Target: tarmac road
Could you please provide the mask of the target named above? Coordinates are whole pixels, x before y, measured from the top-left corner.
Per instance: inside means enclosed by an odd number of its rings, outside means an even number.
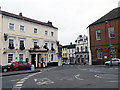
[[[10,76],[2,77],[2,88],[10,88],[14,90],[14,88],[118,88],[118,67],[97,66],[79,65],[65,65],[62,67],[54,67],[46,69],[43,69],[42,72],[31,73],[19,75]]]

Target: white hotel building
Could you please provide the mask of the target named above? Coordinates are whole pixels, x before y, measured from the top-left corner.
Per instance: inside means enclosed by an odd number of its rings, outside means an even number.
[[[56,64],[58,63],[58,55],[57,57],[58,49],[57,45],[58,35],[58,28],[54,27],[51,22],[48,21],[48,23],[43,22],[32,19],[22,16],[22,13],[21,13],[18,15],[4,11],[0,10],[0,65],[5,65],[10,64],[14,61],[25,61],[27,57],[28,59],[29,57],[29,62],[35,65],[35,67],[38,67],[38,62],[42,63],[41,59],[43,58],[43,62],[45,62],[47,67],[47,65]]]

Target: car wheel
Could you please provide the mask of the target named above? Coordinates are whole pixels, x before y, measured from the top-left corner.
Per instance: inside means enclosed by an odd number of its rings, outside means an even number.
[[[15,70],[18,71],[19,69],[17,66]]]
[[[3,69],[3,72],[7,72],[7,69]]]
[[[32,66],[28,69],[32,70]]]
[[[107,62],[105,65],[109,66],[109,64]]]

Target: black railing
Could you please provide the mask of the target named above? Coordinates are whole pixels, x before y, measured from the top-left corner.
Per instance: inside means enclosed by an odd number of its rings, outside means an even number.
[[[9,49],[14,49],[14,44],[9,44],[9,48],[8,46]]]
[[[51,49],[52,51],[56,51],[55,50],[52,46]]]
[[[47,46],[45,44],[43,48],[47,49],[48,50],[49,50]]]
[[[20,50],[24,50],[25,49],[24,45],[21,45],[20,48]]]
[[[34,49],[39,49],[39,47],[40,46],[36,45],[35,44]]]

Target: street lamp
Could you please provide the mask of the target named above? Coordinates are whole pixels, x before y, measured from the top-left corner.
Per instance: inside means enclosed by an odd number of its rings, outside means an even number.
[[[111,41],[110,34],[111,28],[109,28],[110,27],[110,23],[107,21],[104,22],[107,24],[108,24],[108,34],[109,32],[108,36],[109,40],[109,49],[111,50],[111,48],[113,45],[112,46]],[[111,52],[110,51],[110,65],[112,65],[112,58],[111,60],[112,56]]]

